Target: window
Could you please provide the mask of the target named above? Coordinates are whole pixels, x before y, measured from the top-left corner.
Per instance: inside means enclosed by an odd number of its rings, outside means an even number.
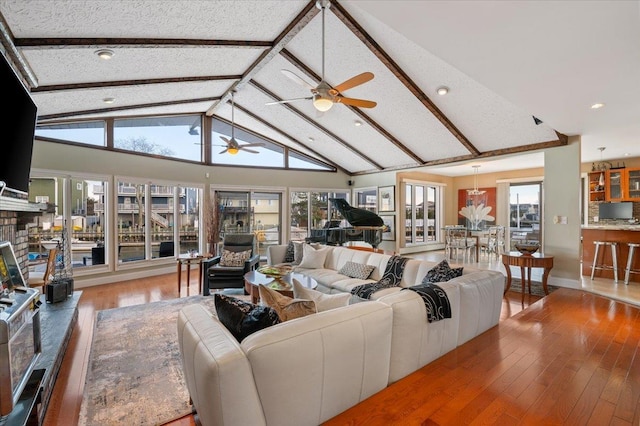
[[[105,122],[101,121],[83,122],[46,125],[37,125],[35,132],[35,136],[46,137],[61,140],[100,146],[105,146]]]
[[[440,218],[442,214],[442,208],[440,200],[441,196],[441,186],[437,185],[420,182],[404,183],[405,191],[405,245],[429,243],[430,242],[438,242],[440,233],[435,231],[441,228],[440,222]]]
[[[350,225],[344,219],[338,210],[334,209],[329,199],[332,198],[341,198],[349,201],[349,192],[319,192],[295,191],[291,193],[291,239],[295,241],[303,241],[310,234],[310,229],[319,229],[326,225],[328,220],[334,220],[341,221],[341,227],[347,227]]]
[[[33,269],[42,268],[39,263],[50,248],[56,248],[63,239],[63,231],[66,230],[66,237],[70,243],[68,255],[64,262],[76,269],[105,264],[104,251],[106,236],[106,196],[107,180],[91,177],[38,176],[36,172],[31,180],[30,194],[37,200],[53,200],[46,211],[41,213],[35,220],[36,226],[29,228],[29,260],[33,259]],[[102,257],[98,252],[102,249]]]
[[[154,117],[131,119],[120,119],[114,121],[114,147],[125,150],[201,162],[202,140],[198,130],[201,126],[201,117],[197,115],[187,115],[185,116]]]
[[[542,205],[541,200],[542,182],[529,182],[527,183],[511,183],[509,187],[510,209],[509,232],[511,250],[515,250],[515,244],[522,241],[535,242],[541,243],[541,238],[542,234],[541,223]]]

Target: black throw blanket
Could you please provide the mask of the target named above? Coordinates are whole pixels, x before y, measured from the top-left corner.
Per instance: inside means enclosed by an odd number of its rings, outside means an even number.
[[[351,293],[363,299],[370,299],[375,292],[381,289],[392,287],[399,286],[402,278],[404,267],[409,258],[398,256],[392,256],[387,263],[384,274],[379,281],[372,283],[362,284],[351,289]]]
[[[405,290],[411,290],[419,294],[424,302],[427,314],[427,318],[429,323],[447,318],[451,318],[451,306],[445,291],[440,287],[433,283],[426,283],[415,286],[402,289]]]

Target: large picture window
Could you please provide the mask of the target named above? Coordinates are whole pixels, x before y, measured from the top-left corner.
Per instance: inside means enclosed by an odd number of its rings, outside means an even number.
[[[405,196],[405,244],[408,245],[435,242],[439,241],[440,230],[441,204],[441,186],[419,182],[405,182],[404,186]]]

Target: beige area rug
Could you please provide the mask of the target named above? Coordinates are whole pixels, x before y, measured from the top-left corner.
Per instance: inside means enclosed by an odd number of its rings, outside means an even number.
[[[158,425],[174,420],[190,413],[189,397],[183,375],[177,338],[177,319],[179,310],[189,304],[200,303],[215,312],[214,297],[192,296],[183,298],[99,311],[96,319],[83,399],[78,424],[87,426],[124,425]]]

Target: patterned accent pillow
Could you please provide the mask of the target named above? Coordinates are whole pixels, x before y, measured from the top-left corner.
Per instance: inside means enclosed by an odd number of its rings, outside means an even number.
[[[357,263],[355,262],[347,261],[343,267],[337,272],[340,274],[345,275],[352,278],[356,278],[364,280],[368,278],[371,274],[376,266]]]
[[[295,259],[294,242],[290,241],[287,246],[283,262],[286,263],[293,263]]]
[[[294,298],[299,299],[311,300],[314,301],[318,312],[320,312],[349,305],[351,297],[351,293],[345,293],[327,294],[306,287],[296,279],[292,278],[293,288],[293,292]]]
[[[275,310],[267,306],[256,305],[233,297],[222,294],[214,294],[214,300],[217,317],[236,339],[240,342],[249,335],[260,330],[281,322],[280,318]]]
[[[293,265],[298,265],[301,263],[304,253],[303,251],[306,244],[303,242],[293,242],[294,252],[294,258],[292,262],[290,263]]]
[[[377,284],[387,287],[396,286],[400,285],[400,282],[402,278],[404,267],[406,263],[409,259],[401,256],[393,255],[389,260],[387,264],[384,272]]]
[[[263,285],[259,285],[259,289],[260,299],[263,305],[268,306],[275,310],[282,322],[316,313],[317,311],[315,302],[311,300],[295,299],[284,295],[275,290]]]
[[[463,272],[463,267],[455,268],[451,268],[448,263],[449,262],[445,259],[427,272],[421,283],[422,284],[442,282],[445,282],[457,277],[461,276]]]
[[[244,251],[238,252],[234,252],[224,249],[220,261],[220,266],[233,267],[237,267],[244,266],[245,261],[247,261],[251,254],[251,250]]]

